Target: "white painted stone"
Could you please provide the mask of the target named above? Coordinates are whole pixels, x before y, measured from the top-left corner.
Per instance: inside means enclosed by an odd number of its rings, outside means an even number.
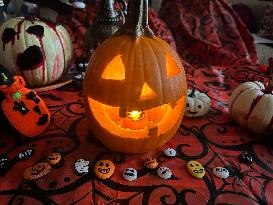
[[[158,176],[164,179],[168,179],[171,178],[172,174],[171,170],[167,167],[161,167],[157,170],[157,174],[160,175]]]
[[[167,148],[163,150],[163,152],[166,156],[171,157],[175,157],[176,155],[176,150],[172,148]]]
[[[137,179],[137,170],[136,170],[133,168],[126,168],[128,169],[124,170],[123,174],[123,178],[128,181],[133,181]]]
[[[226,168],[222,167],[215,167],[213,170],[214,175],[220,178],[228,178],[229,176],[229,172]]]

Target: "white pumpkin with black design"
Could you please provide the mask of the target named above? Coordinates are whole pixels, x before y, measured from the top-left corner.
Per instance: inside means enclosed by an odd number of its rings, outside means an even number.
[[[273,97],[272,90],[269,85],[266,89],[263,83],[255,81],[256,82],[246,82],[238,86],[233,92],[230,98],[229,103],[229,111],[233,118],[235,120],[243,127],[247,128],[252,131],[256,133],[270,134],[273,129]]]
[[[204,116],[208,112],[211,105],[211,102],[209,97],[204,93],[199,92],[199,91],[194,88],[192,90],[190,89],[187,90],[187,100],[185,114],[186,117],[199,117]]]
[[[67,71],[71,63],[73,51],[73,49],[70,37],[68,33],[64,27],[60,25],[56,25],[52,23],[42,21],[37,18],[30,19],[23,17],[16,17],[3,23],[0,28],[0,34],[1,38],[0,43],[0,63],[8,69],[11,73],[18,75],[23,75],[30,86],[43,86],[54,82],[60,79]]]

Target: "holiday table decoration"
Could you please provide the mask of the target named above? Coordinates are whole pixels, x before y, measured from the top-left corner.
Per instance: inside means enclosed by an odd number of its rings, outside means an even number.
[[[116,10],[114,7],[115,0],[102,0],[101,3],[101,7],[93,23],[89,28],[86,33],[85,39],[86,43],[86,56],[91,56],[91,55],[98,46],[105,40],[113,35],[120,27],[124,22],[125,15],[127,11],[127,4],[125,0],[119,0],[123,6],[122,10]]]
[[[187,100],[185,114],[186,117],[199,117],[204,116],[208,112],[211,105],[211,102],[209,97],[204,93],[201,93],[194,88],[192,89],[188,89]]]
[[[24,135],[29,137],[33,137],[42,133],[46,130],[50,123],[50,114],[48,109],[46,105],[42,99],[31,90],[25,87],[25,83],[24,79],[20,76],[14,76],[10,75],[4,67],[0,65],[0,92],[5,96],[1,98],[1,114],[5,115],[1,117],[1,124],[3,124],[5,117],[15,130]]]
[[[34,86],[43,86],[54,82],[60,79],[66,72],[71,63],[73,51],[72,45],[69,34],[63,26],[54,24],[50,22],[45,22],[37,18],[17,17],[3,23],[0,28],[0,36],[3,38],[0,41],[0,63],[7,68],[14,74],[23,76],[29,85]]]
[[[262,83],[257,81],[251,82],[247,82],[243,83],[236,88],[233,92],[229,100],[229,111],[233,118],[235,120],[242,126],[247,128],[255,133],[259,133],[267,135],[271,135],[273,128],[273,93],[272,94],[273,86],[273,57],[269,61],[268,71],[270,74],[270,79],[269,83],[265,85]]]
[[[116,33],[115,36],[103,42],[96,50],[92,56],[86,74],[84,82],[83,91],[86,111],[91,121],[91,129],[98,139],[109,148],[121,152],[128,152],[133,153],[146,152],[161,146],[171,139],[179,126],[184,114],[187,88],[185,75],[182,63],[178,55],[166,42],[155,36],[148,26],[148,0],[137,0],[135,1],[129,1],[128,12],[125,23]]]

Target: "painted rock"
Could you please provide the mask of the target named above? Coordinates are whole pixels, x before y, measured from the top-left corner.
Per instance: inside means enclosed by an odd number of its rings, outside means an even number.
[[[47,163],[48,163],[53,167],[55,168],[60,166],[62,165],[64,161],[62,155],[59,153],[52,153],[48,155],[47,158]]]
[[[19,153],[16,158],[17,158],[18,161],[25,160],[29,158],[34,154],[34,150],[33,149],[29,149],[25,151]]]
[[[34,180],[40,178],[45,175],[49,173],[51,169],[51,166],[47,163],[39,163],[37,164],[36,164],[26,169],[23,174],[23,177],[28,180]]]
[[[239,157],[239,161],[240,163],[249,164],[247,165],[252,164],[253,160],[252,156],[247,152],[242,152]]]
[[[226,168],[222,167],[215,167],[213,170],[214,175],[220,178],[224,178],[225,179],[229,177],[229,172]]]
[[[82,159],[78,159],[75,163],[75,169],[78,175],[84,175],[89,173],[89,166],[90,162],[86,160]]]
[[[105,179],[110,178],[113,174],[115,169],[115,165],[109,160],[101,160],[99,161],[95,164],[94,171],[97,177],[102,178],[100,179]]]
[[[152,158],[149,158],[145,160],[144,163],[145,167],[149,168],[150,169],[154,169],[158,167],[158,163],[156,159]]]
[[[128,181],[132,181],[137,179],[137,170],[136,170],[133,168],[127,168],[123,173],[123,178]]]
[[[172,174],[171,170],[167,167],[161,167],[157,170],[157,174],[160,175],[158,176],[164,179],[168,179],[171,178]]]
[[[167,148],[163,150],[163,152],[166,156],[171,157],[175,157],[176,155],[176,150],[172,148]]]
[[[187,168],[189,172],[193,177],[201,179],[205,174],[205,170],[204,168],[199,162],[195,161],[189,161],[187,164]]]

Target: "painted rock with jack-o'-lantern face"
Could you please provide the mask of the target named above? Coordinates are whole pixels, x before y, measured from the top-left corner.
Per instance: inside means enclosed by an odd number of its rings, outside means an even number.
[[[52,153],[48,155],[47,158],[47,164],[48,162],[51,166],[56,167],[60,166],[63,162],[63,158],[61,154],[59,153]]]
[[[51,166],[47,163],[40,163],[36,164],[26,169],[23,174],[23,177],[28,180],[34,180],[39,178],[49,173],[51,169]]]
[[[199,179],[203,178],[204,174],[205,176],[205,170],[203,166],[199,162],[195,161],[189,161],[187,164],[187,168],[189,172],[192,176],[196,178],[201,178]]]
[[[105,179],[110,178],[113,174],[115,169],[115,165],[109,160],[101,160],[99,161],[95,164],[94,171],[97,177],[102,178],[100,179]]]
[[[154,158],[147,158],[144,162],[145,167],[147,167],[149,169],[154,169],[158,167],[158,163],[156,159]]]

